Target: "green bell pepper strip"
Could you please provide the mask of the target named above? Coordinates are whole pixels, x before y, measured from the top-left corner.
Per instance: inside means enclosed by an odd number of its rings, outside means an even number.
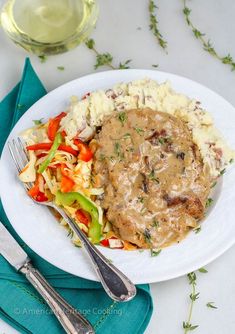
[[[47,157],[40,165],[38,169],[38,173],[43,173],[54,157],[58,148],[62,141],[62,137],[60,133],[57,133],[56,135],[52,146],[48,153]]]
[[[57,205],[64,206],[71,206],[74,202],[78,202],[79,206],[85,211],[89,213],[91,217],[91,221],[88,232],[88,235],[91,239],[92,243],[97,244],[100,242],[102,236],[101,231],[102,226],[99,222],[99,213],[97,208],[94,203],[85,196],[78,192],[72,192],[62,193],[61,191],[57,191],[55,200]]]

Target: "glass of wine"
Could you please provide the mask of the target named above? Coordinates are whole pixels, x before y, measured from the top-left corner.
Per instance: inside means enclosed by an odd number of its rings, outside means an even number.
[[[30,52],[40,55],[48,55],[62,53],[74,48],[88,37],[95,26],[98,15],[98,8],[95,0],[8,0],[3,6],[0,15],[1,24],[5,32],[14,42]]]

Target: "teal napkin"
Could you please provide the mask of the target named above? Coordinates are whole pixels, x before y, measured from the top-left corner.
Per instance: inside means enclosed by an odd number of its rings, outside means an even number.
[[[97,334],[142,334],[149,322],[153,310],[150,292],[148,285],[137,285],[137,296],[131,301],[127,303],[120,303],[112,301],[105,293],[101,287],[100,283],[87,280],[67,273],[53,266],[41,258],[30,249],[19,237],[13,229],[4,212],[0,202],[0,219],[29,255],[33,261],[34,264],[63,297],[86,317],[94,327]],[[18,274],[0,255],[0,317],[5,321],[22,333],[45,334],[57,334],[64,333],[64,331],[46,304],[33,288],[29,285],[22,275]],[[30,59],[26,59],[23,75],[21,81],[4,99],[0,104],[0,153],[11,129],[28,108],[40,98],[46,94],[46,91],[33,69],[29,60]]]

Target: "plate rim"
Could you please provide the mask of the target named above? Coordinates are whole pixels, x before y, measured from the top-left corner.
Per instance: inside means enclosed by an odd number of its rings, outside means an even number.
[[[111,78],[114,73],[139,73],[139,77],[147,77],[148,73],[152,73],[157,76],[158,74],[171,77],[169,80],[171,81],[172,77],[186,81],[198,86],[202,89],[206,90],[222,99],[224,104],[225,102],[229,107],[234,109],[234,106],[221,95],[202,84],[189,78],[172,73],[155,70],[143,69],[128,69],[124,70],[117,70],[105,71],[94,73],[89,74],[73,80],[67,82],[63,84],[49,92],[32,105],[23,115],[20,120],[27,118],[30,112],[30,110],[35,108],[35,105],[40,104],[42,100],[50,98],[54,94],[55,94],[66,86],[72,85],[76,85],[77,82],[89,79],[89,78],[98,77],[105,75],[106,76],[105,81],[110,76]],[[213,254],[204,261],[205,262],[201,261],[201,266],[204,266],[211,262],[220,256],[235,244],[235,235],[234,238],[216,253]],[[163,275],[163,278],[159,280],[153,278],[146,281],[136,279],[135,284],[151,283],[165,281],[179,277],[186,274],[184,270],[182,270],[173,276],[171,275]],[[57,262],[55,265],[55,262],[36,252],[40,257],[62,270],[77,276],[79,276],[67,270],[62,266],[59,266]],[[3,157],[7,147],[7,142],[16,128],[19,121],[18,121],[13,128],[10,133],[6,141],[2,153]],[[92,277],[83,273],[81,277],[94,281],[98,281],[97,277]],[[25,241],[14,224],[10,223],[19,236]],[[6,214],[8,218],[10,214],[6,208],[3,202],[3,207]],[[195,263],[195,266],[191,266],[191,272],[199,268]],[[4,194],[3,193],[3,189],[0,185],[0,195]],[[30,245],[28,246],[34,251],[36,250]],[[135,79],[129,79],[130,82]],[[117,83],[120,81],[119,78]],[[1,165],[2,167],[2,160]],[[0,171],[1,174],[1,168]]]

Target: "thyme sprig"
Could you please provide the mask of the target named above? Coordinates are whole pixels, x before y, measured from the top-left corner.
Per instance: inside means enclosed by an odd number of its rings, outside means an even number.
[[[183,13],[186,21],[189,27],[191,28],[194,35],[202,44],[204,50],[214,57],[216,58],[224,64],[228,65],[230,66],[232,71],[234,71],[235,69],[235,61],[229,53],[225,56],[222,56],[218,54],[213,45],[211,41],[205,37],[206,35],[199,30],[192,22],[190,17],[191,13],[191,9],[186,5],[187,0],[183,0]]]
[[[192,316],[193,308],[195,302],[199,297],[199,293],[196,292],[196,280],[197,278],[195,272],[192,272],[187,275],[189,282],[190,286],[191,284],[192,290],[190,296],[190,305],[188,317],[186,322],[185,320],[183,323],[184,334],[186,334],[190,331],[194,330],[199,326],[197,325],[192,325],[191,320],[192,320]]]
[[[149,0],[149,8],[148,6],[149,12],[150,23],[149,27],[153,34],[156,38],[160,46],[166,51],[167,51],[167,42],[163,37],[159,30],[158,26],[158,22],[156,16],[155,11],[158,7],[155,5],[154,0]]]
[[[131,59],[125,60],[122,64],[121,61],[117,67],[113,65],[113,57],[109,52],[103,53],[99,53],[95,46],[95,42],[94,39],[89,39],[85,41],[85,45],[96,54],[96,62],[94,66],[94,69],[96,69],[103,66],[106,66],[114,70],[115,69],[126,69],[130,68],[129,65],[131,61]]]

